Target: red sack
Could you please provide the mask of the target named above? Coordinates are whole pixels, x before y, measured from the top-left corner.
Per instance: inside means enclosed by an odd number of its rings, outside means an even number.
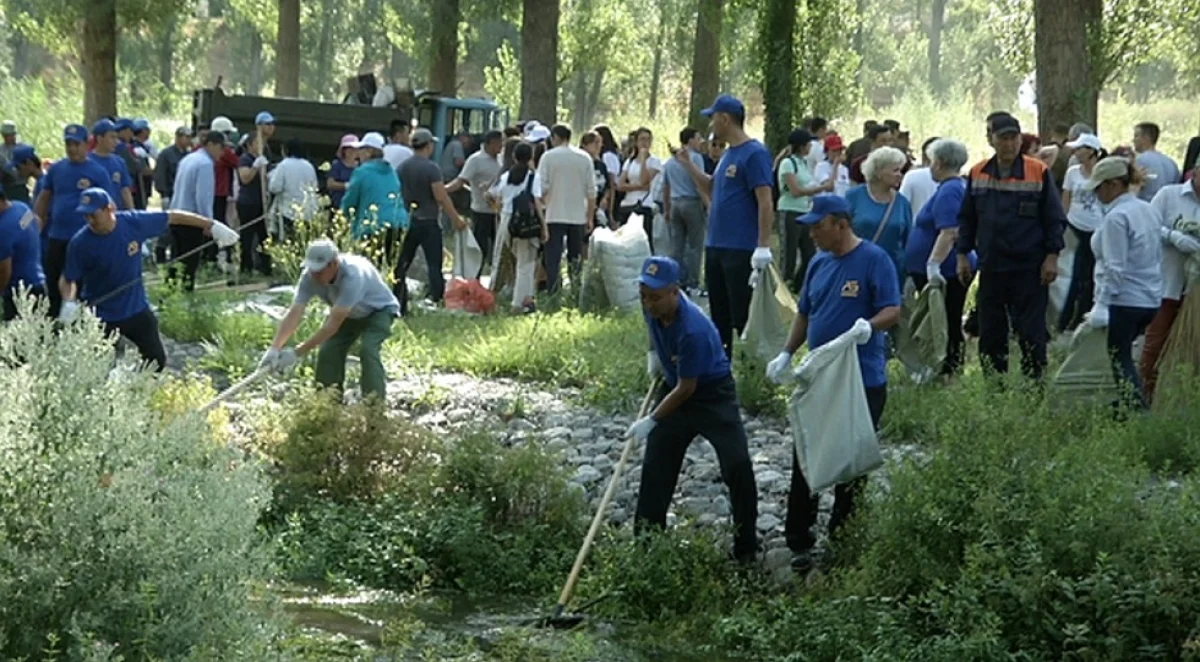
[[[468,280],[456,277],[452,279],[448,285],[444,296],[445,308],[449,310],[461,310],[474,314],[489,314],[495,307],[495,297],[493,293],[482,285],[479,280]]]

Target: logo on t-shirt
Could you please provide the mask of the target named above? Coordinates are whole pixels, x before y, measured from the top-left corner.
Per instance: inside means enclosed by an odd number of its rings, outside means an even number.
[[[77,188],[80,190],[85,190],[91,187],[93,185],[88,178],[81,178],[77,183]]]
[[[737,175],[737,164],[730,164],[726,169],[725,174],[727,178],[735,178]]]
[[[843,286],[841,292],[841,296],[845,298],[856,298],[859,296],[860,286],[858,280],[847,280]]]
[[[127,253],[130,257],[137,255],[140,251],[140,246],[138,241],[134,240],[129,243],[127,247]]]
[[[114,183],[119,183],[121,178],[120,179],[120,174],[119,172],[115,172],[113,173],[112,174],[112,179]]]

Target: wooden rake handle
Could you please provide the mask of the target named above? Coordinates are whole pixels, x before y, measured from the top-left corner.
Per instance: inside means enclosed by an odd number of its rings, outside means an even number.
[[[200,409],[199,413],[204,414],[212,410],[217,405],[235,396],[239,393],[244,390],[270,371],[268,367],[259,367],[249,375],[219,394],[210,402]]]

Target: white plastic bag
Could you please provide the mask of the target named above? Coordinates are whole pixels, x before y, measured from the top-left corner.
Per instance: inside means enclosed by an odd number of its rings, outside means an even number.
[[[812,494],[862,476],[881,466],[883,462],[865,393],[857,353],[857,346],[850,334],[846,333],[808,354],[795,371],[798,384],[790,399],[788,412],[797,455]]]
[[[452,277],[458,277],[470,280],[478,279],[482,265],[482,250],[478,244],[470,227],[463,230],[455,230],[453,234],[453,266]]]
[[[672,242],[672,229],[663,213],[655,211],[652,223],[654,254],[656,256],[671,256]]]

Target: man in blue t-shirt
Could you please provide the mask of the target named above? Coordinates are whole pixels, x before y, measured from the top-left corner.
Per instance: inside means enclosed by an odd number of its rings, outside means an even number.
[[[716,329],[711,320],[680,289],[680,266],[670,257],[651,257],[645,261],[639,280],[642,305],[650,339],[648,369],[653,379],[661,376],[667,392],[651,414],[633,423],[629,435],[647,442],[635,520],[637,529],[646,526],[665,527],[667,513],[687,448],[698,435],[706,438],[716,451],[723,479],[729,489],[735,530],[734,557],[741,563],[753,562],[757,555],[757,490],[735,386],[729,362]]]
[[[899,281],[892,258],[883,249],[854,235],[850,204],[841,196],[828,195],[815,197],[812,211],[797,220],[806,225],[819,252],[809,267],[795,322],[784,350],[767,367],[767,377],[779,384],[791,373],[792,356],[806,341],[811,351],[848,332],[855,333],[864,387],[873,425],[878,429],[887,397],[887,367],[886,331],[900,322],[901,298]],[[816,541],[811,530],[817,519],[819,499],[812,495],[793,451],[793,465],[785,532],[788,545],[794,554],[792,564],[794,570],[805,572],[812,566],[811,550]],[[865,483],[864,477],[835,487],[835,501],[829,525],[831,537],[853,513],[855,499]]]
[[[39,232],[40,224],[30,208],[22,202],[9,200],[0,188],[0,289],[3,293],[3,321],[9,321],[18,316],[13,296],[26,287],[31,297],[44,295],[44,276],[42,268]]]
[[[89,159],[87,149],[88,131],[83,125],[68,125],[64,131],[66,157],[51,166],[41,181],[41,191],[37,195],[34,210],[46,231],[46,245],[43,251],[43,266],[46,279],[52,286],[48,288],[49,308],[48,313],[52,318],[59,315],[61,303],[60,291],[57,285],[65,265],[68,241],[87,224],[85,216],[76,211],[82,191],[92,187],[104,186],[110,177],[105,168]]]
[[[705,281],[710,297],[710,311],[727,356],[731,358],[735,330],[740,333],[744,328],[748,317],[753,281],[757,283],[757,274],[773,262],[770,243],[774,225],[774,205],[772,196],[773,168],[771,155],[762,143],[749,137],[744,131],[745,109],[741,101],[729,95],[721,95],[702,114],[711,118],[714,139],[728,145],[713,174],[707,175],[691,161],[686,149],[677,153],[676,158],[688,171],[702,193],[711,199],[705,245]]]
[[[59,285],[63,302],[59,319],[68,324],[78,317],[80,306],[77,297],[82,282],[82,297],[105,325],[106,333],[118,333],[134,344],[145,361],[155,363],[159,372],[165,367],[166,355],[158,331],[158,321],[150,307],[142,280],[142,242],[161,236],[169,224],[200,228],[210,234],[221,248],[237,243],[238,233],[219,222],[184,211],[159,212],[118,210],[105,188],[93,187],[82,192],[76,212],[87,217],[87,226],[79,230],[69,243],[65,269]]]
[[[100,119],[94,126],[92,131],[95,138],[95,146],[88,158],[104,167],[108,174],[106,182],[102,185],[116,203],[119,209],[135,209],[134,200],[132,192],[133,180],[125,160],[117,151],[118,147],[123,145],[116,124],[109,119]]]

